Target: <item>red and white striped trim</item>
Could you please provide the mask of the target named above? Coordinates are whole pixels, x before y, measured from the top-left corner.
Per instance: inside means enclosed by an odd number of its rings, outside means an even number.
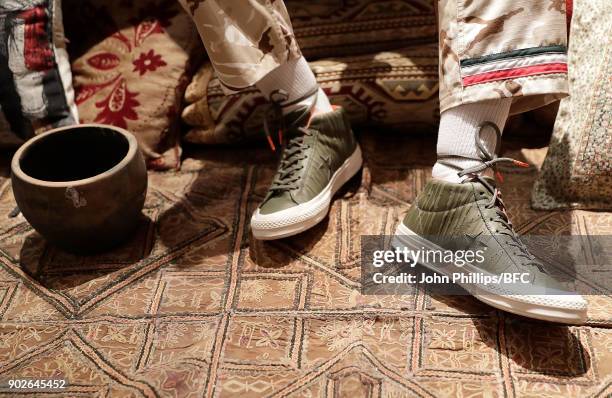
[[[488,72],[463,77],[462,82],[464,87],[479,84],[495,81],[544,74],[567,73],[567,63],[551,63],[549,64],[545,64],[522,67],[511,69]]]
[[[497,55],[497,59],[488,60],[483,56],[484,60],[476,62],[472,61],[470,65],[462,66],[461,69],[463,87],[495,81],[544,74],[563,73],[567,73],[567,54],[558,51],[558,49],[553,49],[541,48],[547,52],[525,54],[517,50],[516,56],[511,52],[507,54],[501,54]],[[530,50],[541,50],[539,48]],[[554,52],[548,50],[555,50]]]
[[[521,68],[530,66],[546,64],[567,64],[567,55],[560,53],[549,53],[526,57],[524,56],[504,59],[462,67],[461,72],[463,77],[497,71]]]

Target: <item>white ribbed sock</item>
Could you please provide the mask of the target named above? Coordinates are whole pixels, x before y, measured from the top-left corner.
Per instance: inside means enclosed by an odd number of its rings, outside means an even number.
[[[479,152],[475,143],[476,135],[479,131],[482,123],[486,121],[495,123],[502,132],[508,116],[512,98],[505,98],[498,100],[492,100],[462,105],[448,110],[441,114],[437,145],[437,153],[439,157],[451,155],[455,155],[479,159]],[[440,179],[451,182],[461,182],[462,178],[457,175],[458,170],[445,164],[439,162],[434,165],[432,172],[433,178]],[[489,128],[484,130],[481,136],[483,142],[490,153],[494,152],[496,144],[496,133]],[[464,169],[482,164],[476,160],[450,158],[442,161]]]
[[[269,99],[271,94],[275,91],[280,89],[288,93],[289,97],[286,102],[291,102],[305,95],[317,86],[317,81],[305,58],[301,57],[290,61],[274,69],[255,84],[258,89]],[[303,100],[293,105],[283,108],[283,112],[287,113],[301,106],[307,105],[311,105],[316,97],[316,108],[314,113],[320,113],[331,112],[333,109],[326,94],[319,88],[317,94]]]

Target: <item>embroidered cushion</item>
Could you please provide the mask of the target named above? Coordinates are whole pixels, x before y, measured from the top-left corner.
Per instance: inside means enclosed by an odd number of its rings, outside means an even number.
[[[108,124],[124,128],[136,135],[140,145],[148,160],[149,168],[161,170],[179,167],[181,152],[179,142],[180,105],[184,90],[188,82],[191,55],[204,52],[192,21],[175,0],[148,0],[140,2],[80,0],[67,0],[66,32],[71,43],[69,49],[72,62],[76,94],[76,102],[79,108],[81,121]]]
[[[345,107],[354,126],[360,125],[381,126],[388,130],[396,128],[404,130],[408,123],[413,130],[435,130],[439,116],[438,99],[438,53],[436,45],[422,45],[391,52],[383,52],[373,55],[354,56],[317,61],[310,63],[319,83],[329,96],[332,103]],[[209,64],[205,64],[194,77],[186,92],[185,98],[187,105],[182,114],[183,121],[191,127],[184,139],[191,143],[214,144],[225,144],[261,138],[263,109],[267,103],[260,93],[254,89],[230,96],[225,95]]]

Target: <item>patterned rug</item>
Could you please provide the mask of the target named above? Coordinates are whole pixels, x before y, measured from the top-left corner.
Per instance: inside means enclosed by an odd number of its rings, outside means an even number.
[[[87,258],[66,254],[47,245],[21,217],[8,217],[15,205],[8,180],[8,159],[2,160],[0,202],[0,383],[16,378],[65,378],[70,385],[62,392],[43,396],[82,397],[321,396],[384,397],[603,397],[612,395],[612,302],[605,297],[589,296],[589,320],[586,326],[566,327],[528,320],[499,312],[467,296],[432,296],[421,290],[410,296],[364,296],[359,293],[359,235],[392,233],[397,221],[430,176],[435,146],[430,137],[363,133],[360,137],[366,160],[366,169],[343,190],[324,223],[300,236],[269,243],[253,242],[248,229],[250,214],[263,197],[274,172],[274,156],[263,146],[257,148],[200,150],[189,154],[180,173],[150,173],[150,186],[142,228],[134,239],[111,253]],[[513,221],[522,234],[612,234],[612,213],[580,211],[536,212],[529,207],[529,192],[537,172],[535,168],[506,174],[503,193]],[[513,150],[510,144],[510,155],[540,165],[546,150],[531,149]],[[15,396],[16,392],[3,389],[0,396]]]

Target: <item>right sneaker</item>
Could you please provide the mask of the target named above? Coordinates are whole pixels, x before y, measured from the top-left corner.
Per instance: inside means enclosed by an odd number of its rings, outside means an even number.
[[[483,146],[479,144],[482,154],[482,165],[471,169],[459,171],[458,175],[465,178],[460,184],[436,179],[428,182],[397,228],[392,245],[402,250],[407,247],[410,253],[424,249],[442,253],[464,251],[480,252],[482,256],[467,263],[462,259],[460,263],[450,256],[448,262],[433,259],[424,261],[422,255],[418,262],[428,268],[452,279],[453,275],[465,276],[466,283],[457,283],[478,299],[496,308],[527,317],[568,324],[582,324],[586,321],[587,305],[583,297],[569,290],[547,271],[546,267],[532,255],[518,237],[509,219],[494,179],[478,174],[483,170],[494,167],[496,163],[503,162],[522,163],[508,158],[499,158],[486,152]],[[520,281],[505,282],[501,277],[509,274],[521,275],[525,278]],[[502,282],[490,284],[480,282],[484,277]]]
[[[288,127],[282,131],[282,151],[280,161],[276,175],[262,204],[256,209],[251,219],[251,228],[254,238],[261,240],[278,239],[298,234],[316,225],[326,217],[334,194],[359,171],[362,165],[362,156],[360,148],[354,136],[347,116],[342,108],[338,108],[333,111],[316,115],[311,118],[309,112],[303,109],[286,116]]]

